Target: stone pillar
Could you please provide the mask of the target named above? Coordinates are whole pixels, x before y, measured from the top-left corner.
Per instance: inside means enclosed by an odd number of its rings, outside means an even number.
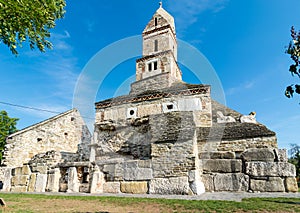
[[[11,172],[12,174],[12,169],[10,168],[8,168],[4,170],[4,176],[3,187],[2,191],[7,192],[9,192],[11,188],[11,180],[12,176]]]
[[[59,168],[55,168],[55,169],[49,171],[47,184],[46,191],[51,192],[58,192],[59,190],[59,181],[61,176]]]
[[[100,168],[96,165],[93,171],[91,181],[90,189],[90,193],[103,193],[103,186],[105,182],[104,175],[99,169]]]
[[[68,188],[67,192],[70,193],[75,192],[79,192],[79,182],[78,178],[77,171],[76,167],[70,167],[68,170]]]
[[[47,182],[47,174],[42,174],[38,173],[36,177],[35,192],[45,192],[45,190]]]

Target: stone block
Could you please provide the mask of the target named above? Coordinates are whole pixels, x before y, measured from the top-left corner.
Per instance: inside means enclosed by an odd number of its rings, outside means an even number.
[[[151,160],[138,160],[137,163],[138,163],[138,167],[141,168],[151,168],[152,167],[151,162]]]
[[[188,177],[175,177],[173,178],[156,178],[151,180],[150,182],[149,189],[149,193],[152,194],[171,194],[188,195],[190,192]]]
[[[145,181],[141,182],[121,182],[121,184],[120,188],[122,193],[140,194],[147,194],[148,190],[148,183]]]
[[[298,187],[296,178],[292,177],[289,177],[285,178],[285,188],[287,192],[298,192]]]
[[[25,186],[14,186],[11,188],[11,192],[22,193],[27,191],[27,187]]]
[[[58,192],[59,190],[59,181],[61,176],[60,171],[57,167],[56,169],[54,169],[48,174],[48,178],[46,188],[45,190],[48,192]]]
[[[79,183],[77,171],[76,167],[70,167],[68,170],[68,188],[67,192],[70,193],[75,192],[79,192]]]
[[[249,187],[249,176],[245,175],[241,173],[234,173],[230,174],[216,174],[214,178],[214,185],[215,191],[248,191]]]
[[[279,149],[277,153],[278,153],[278,161],[281,162],[288,162],[287,150],[285,149]]]
[[[29,165],[23,165],[22,170],[22,175],[30,175],[31,173],[31,171]]]
[[[235,157],[236,157],[234,152],[227,152],[223,151],[225,152],[200,152],[199,155],[199,159],[235,159]]]
[[[35,172],[43,174],[47,174],[47,166],[45,165],[40,165],[32,167],[32,172]]]
[[[12,176],[22,175],[22,167],[16,167],[18,168],[13,168],[12,171]]]
[[[47,182],[47,175],[45,174],[37,174],[36,179],[35,188],[35,192],[45,192],[45,190]]]
[[[27,186],[29,179],[29,175],[20,175],[16,176],[13,176],[11,180],[11,185],[14,186]]]
[[[103,193],[103,186],[105,182],[104,175],[99,169],[98,166],[95,166],[95,167],[92,174],[91,184],[90,189],[90,193]]]
[[[19,177],[19,181],[18,185],[27,186],[29,182],[29,175],[22,175],[20,176]]]
[[[283,162],[246,162],[246,174],[251,175],[249,176],[260,177],[266,176],[273,177],[292,177],[296,176],[296,170],[294,165],[289,163]]]
[[[131,180],[129,181],[136,180],[149,180],[153,178],[153,174],[152,169],[148,168],[125,168],[124,171],[124,179],[127,180]]]
[[[206,160],[202,160],[202,162],[200,165],[202,166],[203,172],[215,172],[226,173],[230,173],[241,172],[242,170],[242,162],[241,160],[229,159],[210,159]]]
[[[37,177],[36,173],[33,173],[30,175],[28,187],[28,192],[34,192],[35,191],[36,179],[36,175]]]
[[[103,192],[106,193],[118,193],[122,192],[120,190],[120,182],[107,182],[103,184]]]
[[[250,182],[250,189],[255,192],[284,192],[285,190],[283,179],[279,177],[271,177],[267,180],[261,180],[251,179]]]
[[[241,154],[241,158],[245,161],[249,162],[250,161],[257,161],[270,162],[274,162],[275,158],[274,149],[266,148],[251,148],[249,149],[248,149]]]
[[[199,170],[193,170],[188,172],[188,176],[189,186],[192,191],[194,195],[198,195],[204,193],[205,191],[205,187],[200,176],[200,174]]]
[[[11,188],[12,169],[11,168],[7,168],[6,170],[5,168],[4,174],[3,187],[2,191],[7,192],[9,192]]]
[[[207,192],[211,192],[215,191],[214,182],[214,175],[208,174],[203,174],[201,177],[202,180],[204,184],[205,189]]]

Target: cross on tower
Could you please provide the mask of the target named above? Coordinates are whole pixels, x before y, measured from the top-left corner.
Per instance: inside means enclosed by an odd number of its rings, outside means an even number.
[[[161,0],[159,3],[160,7],[162,7],[162,3],[163,4]]]

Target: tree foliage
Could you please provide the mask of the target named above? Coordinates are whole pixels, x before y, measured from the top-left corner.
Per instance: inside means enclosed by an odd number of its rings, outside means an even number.
[[[46,39],[50,38],[50,34],[49,30],[55,27],[55,20],[62,18],[65,12],[64,8],[66,4],[64,0],[0,0],[0,43],[7,45],[13,54],[16,55],[18,54],[17,47],[22,47],[22,43],[26,41],[28,42],[31,49],[38,48],[41,52],[45,52],[45,48],[52,49],[52,44]]]
[[[17,131],[16,124],[19,119],[15,118],[11,118],[9,117],[7,112],[5,111],[0,111],[0,161],[2,158],[2,153],[3,153],[6,142],[6,140],[7,136]]]
[[[296,144],[291,144],[291,149],[289,151],[290,159],[289,157],[289,162],[295,165],[296,169],[296,173],[298,180],[300,177],[300,146]]]
[[[292,75],[293,76],[297,75],[300,79],[300,31],[298,32],[297,33],[294,27],[292,27],[291,30],[291,34],[292,40],[289,44],[288,49],[287,47],[286,53],[289,54],[293,62],[290,66],[289,71]],[[300,94],[300,85],[298,84],[294,85],[292,84],[286,88],[285,95],[289,98],[293,97],[294,93]]]

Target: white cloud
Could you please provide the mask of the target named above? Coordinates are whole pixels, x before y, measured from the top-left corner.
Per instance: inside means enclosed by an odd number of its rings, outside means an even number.
[[[229,0],[179,0],[181,1],[168,0],[166,3],[167,8],[172,14],[175,17],[179,27],[182,29],[198,21],[198,19],[199,15],[205,12],[217,13],[224,9],[228,1]]]
[[[250,81],[248,81],[240,84],[235,87],[230,88],[225,92],[227,96],[228,95],[233,95],[241,91],[246,90],[252,89],[253,87],[256,83],[256,81],[254,80]]]

